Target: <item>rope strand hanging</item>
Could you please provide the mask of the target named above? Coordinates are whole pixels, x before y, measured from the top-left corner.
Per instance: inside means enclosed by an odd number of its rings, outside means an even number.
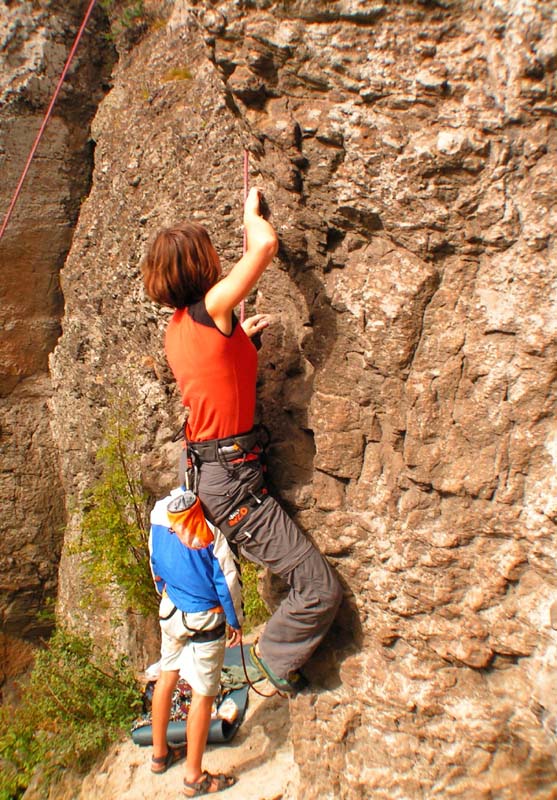
[[[26,177],[39,144],[52,113],[53,108],[61,89],[62,85],[76,52],[78,46],[97,0],[90,0],[90,2],[67,59],[38,133],[33,144],[26,163],[15,191],[12,198],[0,230],[0,240],[1,240],[7,227],[22,189]]]
[[[247,149],[244,149],[244,162],[243,171],[244,193],[244,203],[245,205],[249,191],[249,153]],[[245,300],[242,300],[240,306],[240,323],[243,323],[245,318]],[[244,226],[243,237],[243,253],[245,254],[247,247],[247,234]]]

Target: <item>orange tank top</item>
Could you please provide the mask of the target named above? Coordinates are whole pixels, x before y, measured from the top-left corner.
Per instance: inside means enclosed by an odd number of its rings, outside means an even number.
[[[232,436],[249,431],[253,427],[255,410],[255,392],[257,368],[257,351],[234,315],[231,335],[222,334],[209,315],[203,300],[184,309],[176,310],[167,328],[165,340],[166,356],[181,392],[183,404],[190,409],[187,430],[188,436],[193,442]]]

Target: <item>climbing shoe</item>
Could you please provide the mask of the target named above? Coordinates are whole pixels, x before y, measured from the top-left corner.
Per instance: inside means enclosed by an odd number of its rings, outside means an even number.
[[[295,695],[307,687],[308,683],[307,679],[298,671],[290,672],[287,678],[281,678],[276,675],[256,651],[256,646],[252,645],[249,652],[252,663],[269,682],[278,690],[289,695]]]

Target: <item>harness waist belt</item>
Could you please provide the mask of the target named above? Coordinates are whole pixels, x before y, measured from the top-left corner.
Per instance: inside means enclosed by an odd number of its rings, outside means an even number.
[[[196,631],[188,627],[185,622],[185,616],[183,613],[183,619],[184,625],[190,632],[192,630],[191,641],[196,642],[206,642],[215,641],[221,638],[225,635],[226,627],[226,622],[223,622],[215,628],[208,630],[202,630]]]
[[[202,462],[213,462],[218,461],[222,458],[229,459],[234,459],[251,452],[259,445],[260,433],[259,429],[255,428],[250,431],[236,436],[197,442],[188,441],[187,446]]]

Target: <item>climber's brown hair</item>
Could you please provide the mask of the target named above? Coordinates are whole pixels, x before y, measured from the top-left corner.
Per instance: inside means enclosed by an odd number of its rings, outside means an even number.
[[[161,230],[156,236],[149,248],[142,267],[145,289],[150,298],[160,304],[178,309],[182,309],[202,299],[206,293],[217,281],[221,272],[219,258],[212,244],[208,233],[202,225],[194,222],[186,222],[173,227]]]

